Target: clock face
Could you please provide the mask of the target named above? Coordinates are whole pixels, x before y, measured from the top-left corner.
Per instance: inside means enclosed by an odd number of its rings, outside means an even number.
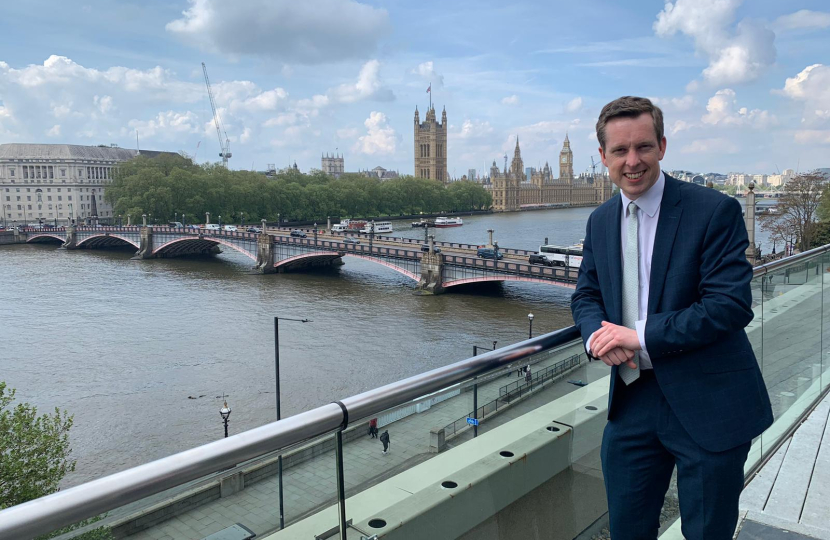
[[[567,156],[563,155],[561,158],[561,162],[564,164],[565,163],[567,163]]]

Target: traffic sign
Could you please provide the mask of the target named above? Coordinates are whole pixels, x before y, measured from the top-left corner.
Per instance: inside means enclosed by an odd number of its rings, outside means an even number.
[[[469,425],[473,425],[475,426],[479,425],[479,420],[474,418],[467,417],[467,419],[466,420]]]

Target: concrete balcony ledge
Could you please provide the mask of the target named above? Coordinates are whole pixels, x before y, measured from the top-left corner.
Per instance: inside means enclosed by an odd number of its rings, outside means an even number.
[[[608,376],[597,381],[432,458],[347,499],[346,512],[353,525],[349,537],[372,536],[392,539],[429,538],[433,540],[462,538],[479,539],[517,537],[571,540],[606,512],[604,490],[597,456],[593,465],[573,465],[598,451],[607,410]],[[337,526],[337,508],[332,506],[265,538],[272,540],[292,538],[314,538]],[[586,477],[575,481],[575,474]]]

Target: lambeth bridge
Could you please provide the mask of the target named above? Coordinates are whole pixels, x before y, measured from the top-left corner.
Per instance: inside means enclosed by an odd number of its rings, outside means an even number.
[[[355,257],[385,266],[412,279],[421,292],[437,294],[451,287],[473,283],[514,281],[539,283],[574,289],[577,277],[577,269],[531,265],[526,261],[532,251],[498,247],[498,251],[505,257],[501,260],[485,259],[477,257],[478,246],[458,243],[436,242],[430,237],[428,250],[423,240],[354,233],[327,233],[312,229],[304,230],[306,237],[290,236],[288,229],[262,229],[264,233],[155,226],[97,227],[70,226],[50,229],[30,228],[14,232],[14,243],[60,243],[63,249],[96,249],[120,246],[134,246],[137,251],[133,259],[169,258],[181,256],[220,253],[223,247],[237,251],[255,261],[254,271],[266,274],[343,264],[343,257]]]

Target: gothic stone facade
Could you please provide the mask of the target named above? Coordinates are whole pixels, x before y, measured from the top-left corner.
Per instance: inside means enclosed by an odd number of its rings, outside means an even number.
[[[416,178],[436,179],[446,184],[449,178],[447,171],[447,120],[446,109],[443,110],[441,124],[437,122],[434,106],[429,109],[424,123],[420,122],[418,110],[416,106],[414,121],[414,174]]]
[[[573,155],[567,134],[559,157],[559,177],[555,179],[551,168],[547,162],[543,169],[532,174],[529,181],[525,181],[525,170],[520,150],[518,137],[510,169],[500,172],[494,160],[491,168],[489,188],[493,197],[493,209],[497,211],[515,211],[527,206],[554,204],[598,205],[610,198],[613,191],[613,184],[607,175],[573,177]]]

